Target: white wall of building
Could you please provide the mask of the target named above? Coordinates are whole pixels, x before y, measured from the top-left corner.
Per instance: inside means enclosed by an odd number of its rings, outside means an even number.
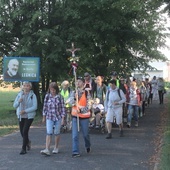
[[[168,67],[167,62],[150,62],[149,64],[153,67],[157,69],[158,70],[149,71],[145,72],[149,75],[147,76],[143,75],[139,72],[138,71],[134,71],[132,74],[132,76],[138,79],[143,80],[147,77],[150,81],[153,77],[154,76],[156,76],[158,79],[158,77],[162,77],[165,81],[169,81],[170,79],[170,69]]]

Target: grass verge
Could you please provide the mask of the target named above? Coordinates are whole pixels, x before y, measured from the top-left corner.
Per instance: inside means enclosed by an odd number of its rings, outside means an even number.
[[[0,136],[3,136],[11,133],[17,131],[15,130],[19,130],[18,125],[18,121],[17,117],[15,113],[15,109],[13,107],[13,103],[16,96],[18,92],[19,91],[12,91],[14,90],[6,91],[8,90],[4,91],[0,90]],[[35,125],[41,122],[41,117],[39,113],[38,112],[33,122],[33,125]]]
[[[160,163],[159,170],[169,170],[170,168],[170,106],[168,103],[168,111],[167,109],[168,115],[168,117],[166,123],[167,121],[166,127],[164,133],[163,139],[163,143],[161,152]],[[170,95],[168,95],[168,102],[169,104],[170,102],[169,103],[170,100]]]

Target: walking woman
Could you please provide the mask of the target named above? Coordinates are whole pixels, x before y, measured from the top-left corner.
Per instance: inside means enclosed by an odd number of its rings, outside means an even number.
[[[64,98],[60,95],[59,90],[59,88],[56,82],[51,82],[49,86],[49,93],[47,93],[44,100],[43,113],[43,118],[42,122],[45,122],[46,120],[46,129],[47,133],[46,138],[46,148],[40,152],[41,154],[50,156],[50,146],[52,138],[52,134],[54,133],[55,137],[55,143],[54,148],[52,152],[53,154],[57,154],[59,152],[58,145],[59,147],[60,135],[60,129],[64,122],[64,118],[66,113],[64,101]]]
[[[164,94],[165,84],[163,78],[160,77],[158,80],[158,90],[159,100],[160,104],[163,104],[164,98]]]
[[[31,149],[31,142],[29,139],[29,130],[32,123],[36,114],[37,106],[37,100],[36,96],[32,90],[31,91],[32,86],[31,82],[23,82],[23,84],[22,91],[20,91],[15,99],[14,104],[13,102],[13,107],[16,108],[16,112],[19,122],[19,126],[21,135],[23,139],[22,149],[20,153],[22,155],[27,153],[26,150],[26,149],[29,150]]]

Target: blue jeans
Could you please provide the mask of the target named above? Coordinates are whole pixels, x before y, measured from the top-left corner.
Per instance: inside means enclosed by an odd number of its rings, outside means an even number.
[[[72,154],[79,154],[80,150],[79,152],[79,134],[77,126],[78,125],[77,123],[77,119],[76,117],[72,117]],[[79,122],[83,136],[85,144],[85,148],[88,149],[86,148],[90,148],[91,144],[90,142],[89,129],[89,119],[79,119]]]
[[[128,105],[128,115],[127,122],[131,123],[132,117],[132,115],[134,115],[134,120],[137,121],[138,121],[139,107],[138,105]],[[133,113],[134,113],[135,114],[133,114]]]
[[[49,119],[46,119],[46,127],[47,135],[52,135],[54,131],[54,135],[59,135],[60,134],[61,124],[61,119],[57,121],[53,121]]]

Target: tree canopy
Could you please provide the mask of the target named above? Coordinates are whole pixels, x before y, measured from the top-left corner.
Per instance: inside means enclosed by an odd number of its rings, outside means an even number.
[[[144,70],[150,67],[147,61],[156,60],[167,60],[157,49],[165,45],[165,35],[161,32],[166,28],[159,22],[163,19],[160,16],[161,11],[159,9],[163,2],[159,0],[147,0],[143,1],[139,0],[64,0],[0,0],[0,51],[2,55],[11,56],[39,56],[41,61],[41,76],[42,90],[45,92],[50,81],[57,81],[74,77],[69,74],[71,67],[69,59],[71,54],[65,51],[71,47],[71,42],[74,42],[76,47],[81,48],[81,51],[75,53],[80,57],[78,71],[78,75],[88,71],[96,75],[100,75],[107,76],[110,72],[114,70],[125,76],[129,75],[134,69]]]

